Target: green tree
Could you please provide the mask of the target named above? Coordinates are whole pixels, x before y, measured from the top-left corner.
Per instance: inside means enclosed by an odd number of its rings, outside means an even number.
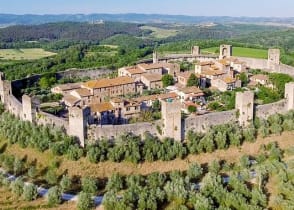
[[[36,166],[31,166],[28,170],[28,176],[33,179],[34,178],[37,176],[37,171]]]
[[[242,86],[244,86],[248,84],[248,77],[246,73],[242,72],[239,76],[240,81],[241,79]]]
[[[88,210],[92,208],[94,206],[93,201],[91,197],[91,194],[89,193],[84,192],[80,192],[79,196],[78,197],[78,202],[77,206],[78,210]]]
[[[83,192],[88,193],[94,195],[97,191],[98,187],[97,189],[97,183],[95,179],[89,177],[86,177],[82,178],[82,188]]]
[[[194,106],[188,106],[188,109],[189,113],[195,113],[197,110],[198,109]]]
[[[70,177],[66,176],[68,175],[63,175],[61,180],[60,183],[61,191],[64,192],[70,189],[71,185],[72,185],[72,181],[71,181]]]
[[[31,201],[36,199],[38,195],[37,188],[34,184],[27,184],[29,185],[25,185],[24,188],[23,192],[23,196],[26,201]]]
[[[170,86],[174,84],[174,79],[172,75],[166,74],[162,77],[162,79],[163,87],[167,87]]]
[[[17,195],[17,196],[21,196],[23,193],[24,187],[24,183],[22,179],[21,178],[17,178],[15,181],[11,182],[11,186],[10,184],[13,193]]]
[[[201,177],[203,173],[203,170],[201,166],[196,163],[194,163],[190,165],[187,171],[187,176],[188,176],[190,180],[199,180]]]
[[[197,86],[198,88],[199,84],[199,80],[193,72],[188,79],[187,84],[188,87],[195,86]]]
[[[56,170],[50,169],[49,169],[46,174],[45,177],[46,181],[51,185],[53,185],[57,183],[58,179],[58,177],[55,171]]]
[[[43,76],[42,77],[39,81],[39,84],[42,89],[46,89],[49,88],[57,82],[57,80],[55,76],[56,75],[47,74]]]
[[[116,192],[120,191],[123,187],[123,182],[122,177],[118,174],[116,173],[112,175],[110,179],[109,179],[107,183],[106,188],[107,191],[112,190]]]
[[[56,186],[52,187],[48,190],[47,198],[47,202],[50,207],[54,206],[61,203],[61,190]]]

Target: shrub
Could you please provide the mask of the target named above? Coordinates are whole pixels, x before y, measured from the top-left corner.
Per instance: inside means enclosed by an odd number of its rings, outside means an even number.
[[[94,194],[97,192],[97,184],[95,179],[87,177],[83,178],[82,179],[82,188],[83,192],[87,193]]]
[[[63,176],[60,182],[61,191],[63,192],[69,190],[71,186],[72,182],[70,178],[66,175],[63,175]]]
[[[24,188],[24,183],[21,178],[17,178],[16,180],[12,182],[10,186],[11,186],[12,192],[18,196],[21,196],[23,194]]]
[[[34,184],[27,184],[29,185],[25,185],[24,188],[23,192],[23,196],[26,201],[31,201],[36,199],[38,195],[37,188]]]
[[[91,196],[91,194],[85,192],[81,192],[78,197],[78,201],[77,208],[80,210],[88,210],[92,208],[93,206],[93,202]]]
[[[47,198],[48,205],[51,207],[61,203],[61,191],[57,186],[53,186],[55,187],[51,187],[48,191]]]

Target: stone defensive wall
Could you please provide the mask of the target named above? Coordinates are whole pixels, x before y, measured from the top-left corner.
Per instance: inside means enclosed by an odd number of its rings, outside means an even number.
[[[284,99],[275,103],[268,104],[256,106],[255,109],[255,116],[262,119],[266,119],[268,116],[276,114],[284,114],[288,111],[287,108],[286,103],[288,102]]]
[[[68,120],[64,118],[58,117],[48,113],[42,111],[38,111],[36,117],[36,121],[35,121],[38,125],[42,125],[46,126],[55,127],[63,130],[66,131],[68,130]]]
[[[116,125],[90,126],[88,129],[88,139],[96,140],[104,138],[110,139],[114,139],[114,138],[123,134],[131,133],[140,136],[138,135],[143,135],[147,132],[155,136],[161,136],[161,135],[158,130],[158,128],[161,129],[162,125],[161,120],[150,123],[140,123],[132,124],[120,125]]]
[[[260,69],[270,73],[280,73],[287,74],[293,77],[294,77],[294,67],[288,65],[282,64],[276,64],[269,61],[265,59],[246,58],[244,58],[246,57],[237,57],[238,59],[239,60],[247,63],[247,67],[248,66],[253,69]]]
[[[199,61],[206,61],[218,59],[218,56],[214,55],[201,55],[183,54],[169,54],[171,55],[167,55],[158,58],[158,62],[162,63],[175,62],[181,62],[186,61],[190,62]],[[138,60],[137,64],[144,63],[152,63],[153,61],[153,59],[144,59],[139,61]]]
[[[58,80],[64,78],[81,78],[88,77],[92,79],[96,79],[99,78],[104,77],[114,72],[115,72],[115,70],[105,69],[68,69],[68,70],[60,72],[53,73]],[[22,89],[29,85],[33,84],[39,80],[44,74],[37,74],[21,79],[12,81],[12,85],[14,89]]]
[[[136,135],[142,135],[146,132],[163,138],[168,135],[161,131],[164,131],[165,126],[169,126],[174,129],[174,135],[178,135],[180,131],[183,140],[185,135],[189,130],[193,130],[197,132],[203,132],[209,129],[211,126],[233,122],[239,122],[240,125],[245,126],[255,117],[264,118],[276,113],[284,113],[290,110],[294,109],[294,83],[290,83],[286,85],[285,93],[285,99],[278,102],[254,107],[254,95],[250,90],[243,93],[238,93],[236,98],[236,108],[230,111],[213,113],[196,116],[191,115],[184,120],[176,118],[176,113],[171,113],[167,111],[166,116],[175,119],[172,123],[173,125],[164,125],[162,120],[150,123],[140,123],[124,125],[89,126],[87,122],[90,112],[84,108],[69,109],[69,119],[62,118],[40,111],[36,101],[32,98],[28,96],[16,97],[13,93],[38,80],[43,75],[34,75],[30,77],[14,81],[7,81],[4,74],[0,72],[0,97],[1,101],[5,106],[6,110],[23,120],[42,125],[47,125],[65,130],[70,135],[76,136],[82,146],[85,145],[86,139],[91,140],[97,140],[103,137],[111,139],[125,133],[132,133]],[[283,64],[274,64],[267,60],[262,59],[242,58],[238,58],[252,68],[261,69],[271,72],[276,72],[288,74],[294,76],[294,68]],[[57,78],[89,77],[92,79],[102,77],[114,71],[103,69],[95,69],[81,70],[71,69],[67,71],[55,73]],[[217,57],[197,55],[173,55],[158,59],[163,62],[169,62],[174,59],[217,59]],[[171,122],[167,121],[168,124]]]
[[[230,111],[218,112],[206,114],[204,115],[194,116],[190,116],[184,120],[184,132],[186,133],[191,130],[192,130],[196,132],[204,132],[206,131],[212,126],[223,124],[232,123],[237,122],[237,110],[232,110]]]

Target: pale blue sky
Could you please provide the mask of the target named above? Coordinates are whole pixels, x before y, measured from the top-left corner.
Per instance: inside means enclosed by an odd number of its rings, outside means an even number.
[[[174,14],[178,14],[198,16],[252,16],[289,17],[294,17],[294,0],[0,0],[0,13],[27,14],[56,14],[83,13],[87,14],[92,13],[141,13]]]

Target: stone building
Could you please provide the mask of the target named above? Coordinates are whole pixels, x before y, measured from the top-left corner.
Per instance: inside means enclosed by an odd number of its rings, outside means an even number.
[[[222,77],[224,78],[220,78],[212,80],[211,81],[211,86],[216,88],[220,91],[223,92],[227,91],[231,91],[237,88],[240,88],[241,86],[241,81],[236,79],[237,78],[227,77]]]
[[[150,90],[155,89],[161,89],[163,88],[162,75],[160,74],[155,73],[151,74],[143,74],[141,77],[141,82],[145,85],[146,89]]]

